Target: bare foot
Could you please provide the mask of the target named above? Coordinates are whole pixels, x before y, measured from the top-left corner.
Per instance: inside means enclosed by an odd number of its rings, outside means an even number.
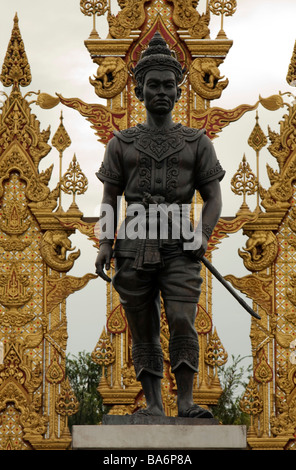
[[[140,409],[134,413],[133,414],[133,415],[152,416],[165,416],[165,414],[163,410],[158,408],[159,407],[151,407],[153,406],[142,409]]]
[[[196,404],[194,404],[185,409],[179,409],[178,416],[180,417],[199,418],[211,419],[213,417],[212,413],[208,410],[204,408],[203,408]]]

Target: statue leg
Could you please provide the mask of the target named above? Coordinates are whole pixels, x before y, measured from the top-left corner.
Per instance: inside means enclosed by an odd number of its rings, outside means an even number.
[[[171,369],[175,375],[177,386],[177,394],[178,416],[187,417],[212,418],[212,414],[207,410],[202,408],[193,402],[193,388],[194,376],[198,369],[199,349],[197,333],[194,326],[197,305],[195,303],[172,300],[165,300],[165,309],[170,331],[170,342],[169,347],[170,351]]]
[[[140,381],[146,398],[147,408],[139,411],[139,414],[159,416],[164,414],[161,393],[161,379],[163,375],[163,355],[160,343],[160,314],[159,299],[153,299],[155,300],[139,307],[124,307],[132,337],[132,351],[133,361],[137,379]]]
[[[118,259],[116,262],[116,273],[112,281],[114,287],[120,296],[121,303],[125,311],[132,339],[132,350],[133,362],[137,378],[141,383],[146,398],[147,406],[146,410],[140,410],[141,413],[149,415],[164,415],[161,394],[161,380],[163,373],[163,355],[160,343],[160,304],[159,293],[155,286],[155,273],[143,272],[139,273],[132,268],[133,260],[125,259]]]

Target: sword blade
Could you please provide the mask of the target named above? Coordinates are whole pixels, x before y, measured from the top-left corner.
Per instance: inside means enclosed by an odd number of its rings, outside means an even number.
[[[223,277],[217,270],[210,262],[207,258],[203,257],[200,259],[207,268],[216,278],[233,296],[248,313],[257,319],[261,320],[261,318],[238,294],[232,287]]]

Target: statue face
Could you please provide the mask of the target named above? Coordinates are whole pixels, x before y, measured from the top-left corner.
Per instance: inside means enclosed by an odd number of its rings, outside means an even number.
[[[146,108],[150,113],[159,114],[168,114],[173,110],[174,106],[180,95],[180,90],[177,85],[174,72],[170,70],[149,70],[145,76],[143,90],[143,97]]]

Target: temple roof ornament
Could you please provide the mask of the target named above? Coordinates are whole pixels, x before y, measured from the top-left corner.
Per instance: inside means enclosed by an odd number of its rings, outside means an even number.
[[[287,83],[291,86],[296,86],[296,40],[294,46],[294,47],[291,59],[289,66],[287,75],[286,79]]]
[[[187,0],[183,1],[177,0],[167,0],[174,5],[173,18],[174,23],[180,28],[185,30],[187,29],[189,34],[192,38],[203,39],[210,37],[209,22],[210,24],[210,11],[208,6],[205,13],[201,14],[196,10],[198,0]]]
[[[66,149],[68,147],[71,145],[71,140],[64,126],[62,112],[61,113],[60,120],[60,124],[52,139],[52,145],[58,150],[59,154],[59,203],[58,212],[63,212],[61,201],[62,196],[61,191],[62,169],[62,165],[63,153]]]
[[[89,38],[92,39],[98,39],[100,38],[98,33],[96,29],[96,16],[100,16],[105,14],[108,9],[110,8],[108,4],[107,5],[107,0],[99,0],[101,1],[93,0],[80,0],[80,9],[84,15],[93,17],[93,28],[90,34]]]
[[[31,74],[30,67],[25,50],[18,23],[18,17],[16,13],[14,19],[14,24],[10,40],[9,42],[0,77],[2,83],[5,87],[9,87],[13,85],[14,89],[19,89],[19,86],[25,87],[31,83]]]
[[[238,195],[243,195],[243,202],[237,214],[237,215],[242,214],[248,215],[251,212],[246,202],[246,195],[252,195],[257,191],[258,183],[256,178],[250,167],[249,163],[247,161],[245,153],[237,171],[231,180],[231,188],[234,193]]]
[[[227,39],[226,33],[225,32],[223,28],[224,20],[224,16],[231,16],[235,13],[237,5],[237,4],[236,0],[210,0],[209,4],[209,8],[211,12],[215,15],[221,16],[221,25],[220,30],[217,36],[217,39]]]

